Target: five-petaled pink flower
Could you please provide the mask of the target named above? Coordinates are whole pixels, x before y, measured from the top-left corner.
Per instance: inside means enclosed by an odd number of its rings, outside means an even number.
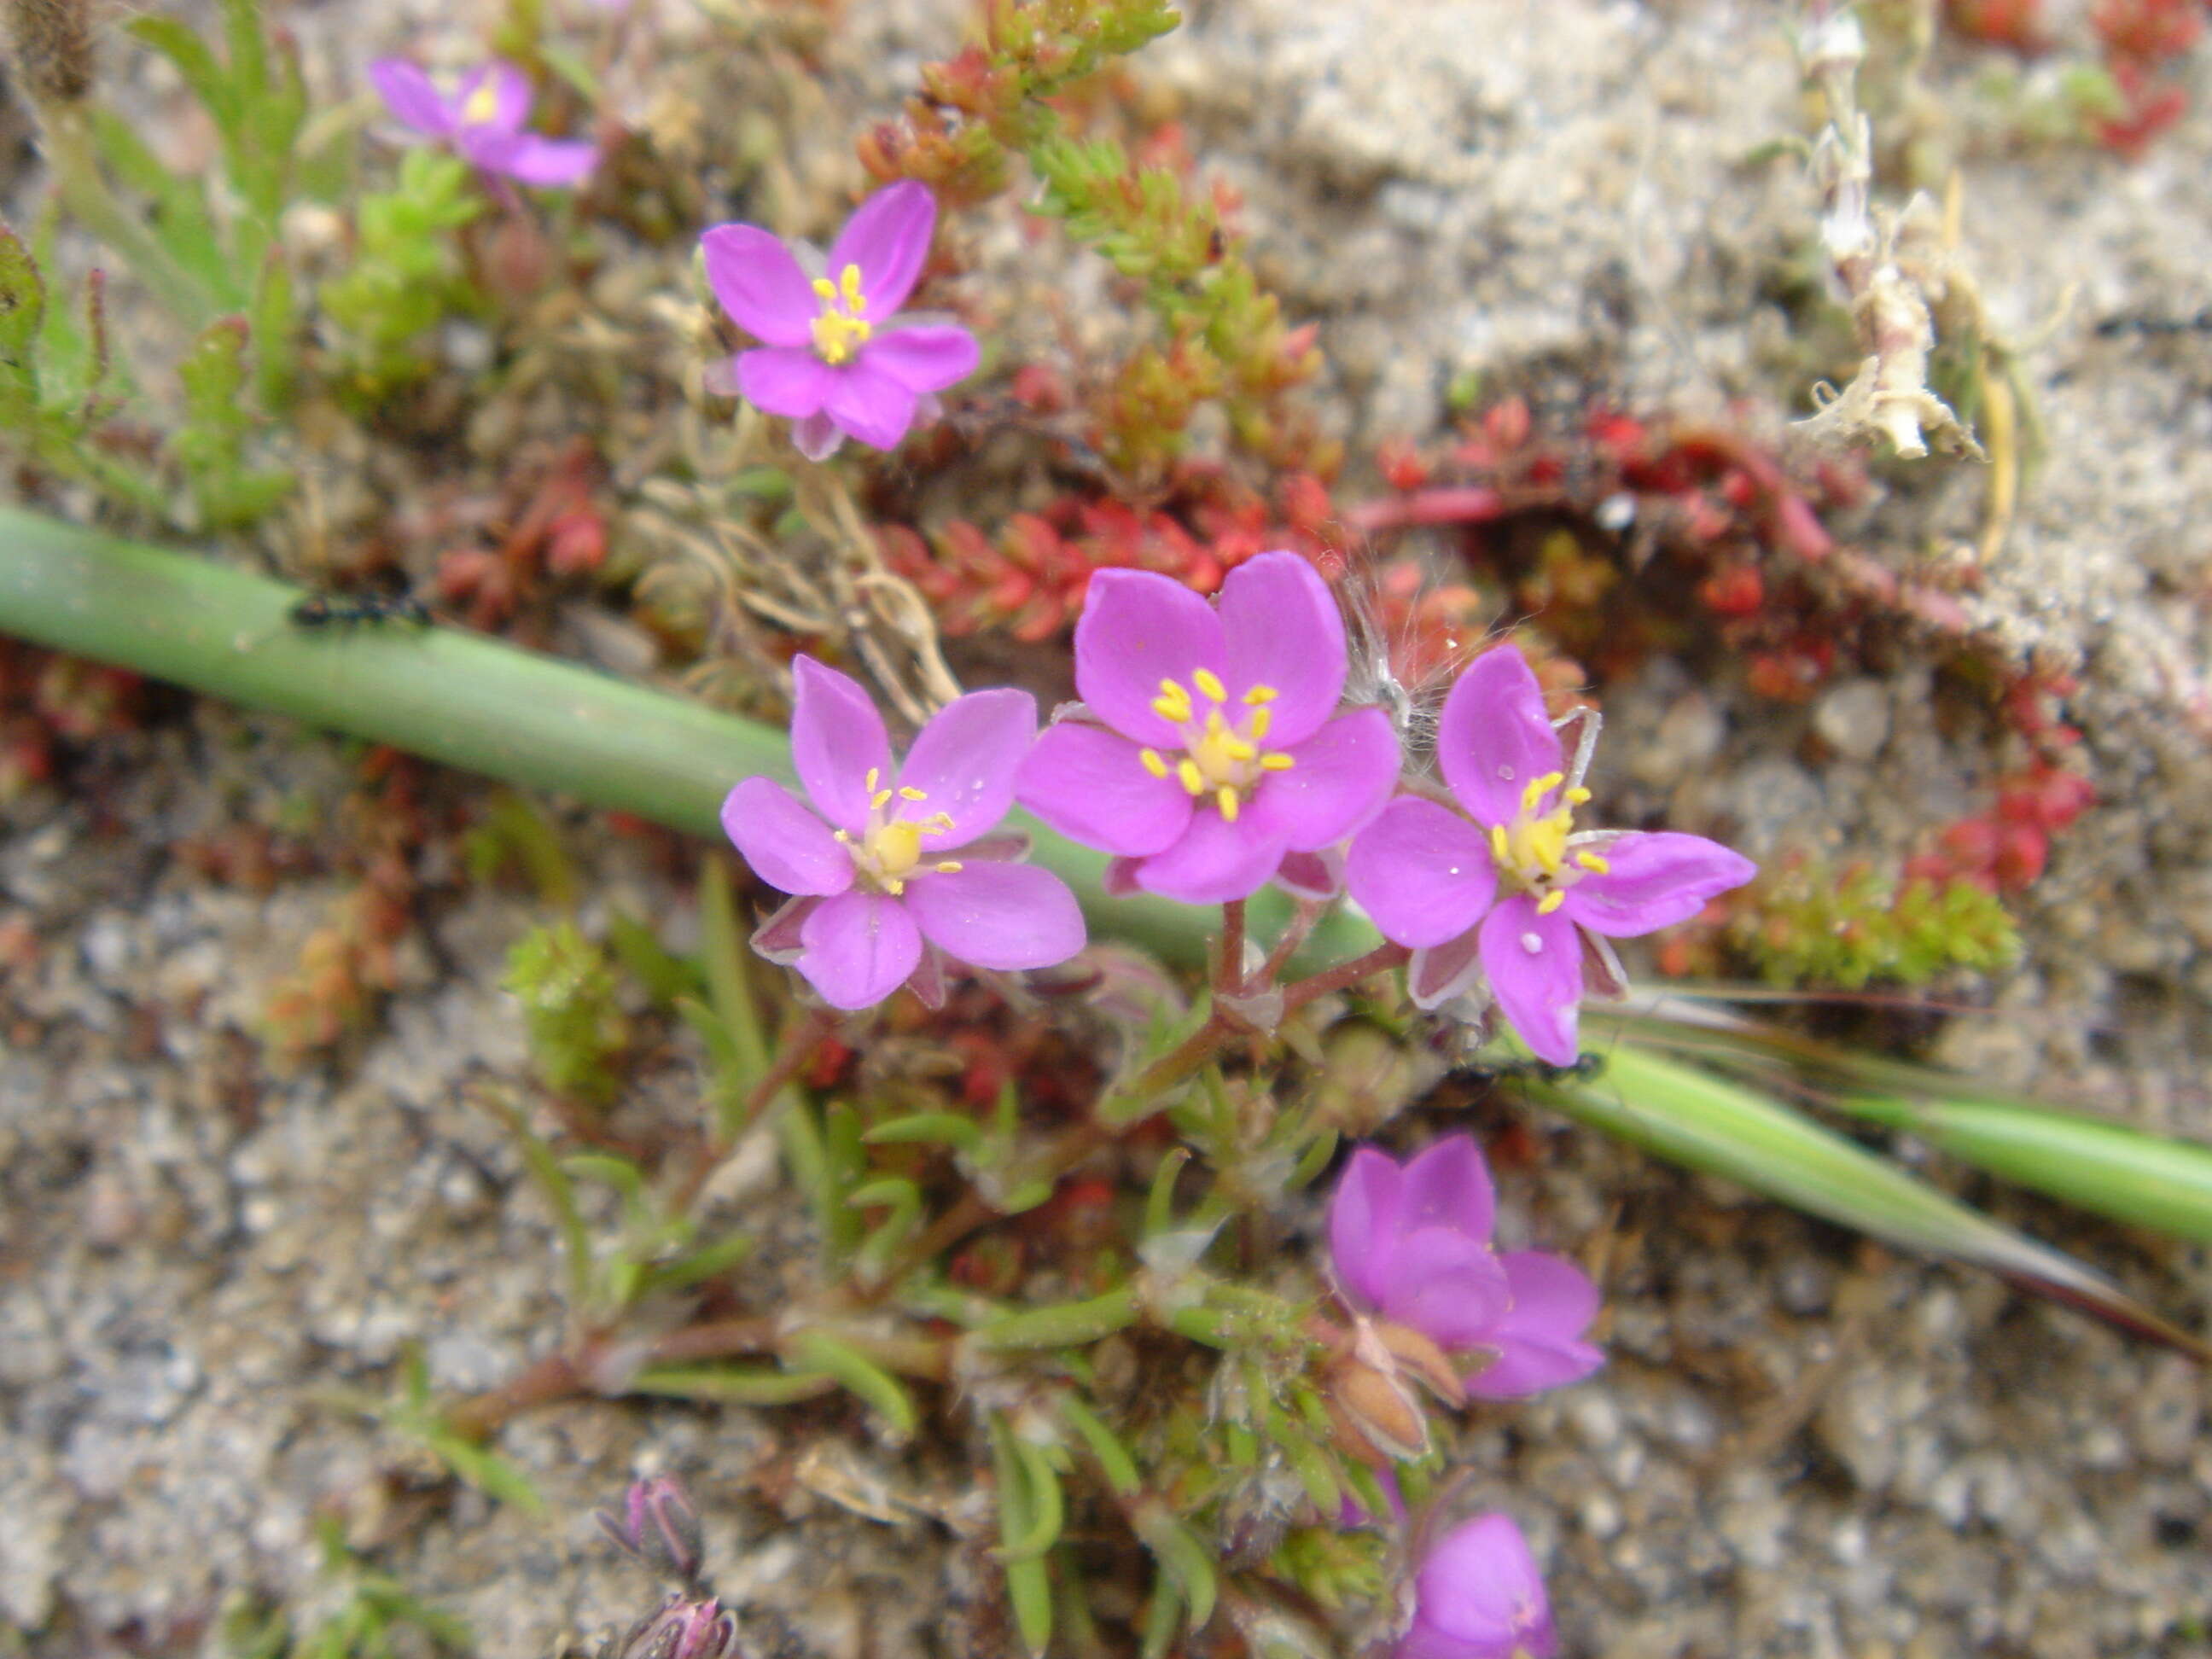
[[[1542,1579],[1523,1534],[1510,1516],[1492,1510],[1449,1529],[1428,1552],[1415,1575],[1415,1616],[1396,1648],[1394,1659],[1549,1659],[1557,1649],[1557,1638]]]
[[[850,1010],[875,1005],[911,979],[927,1000],[941,987],[942,955],[981,969],[1033,969],[1066,961],[1085,945],[1085,927],[1073,893],[1055,874],[1017,862],[1018,837],[986,838],[1011,809],[1015,769],[1036,736],[1036,708],[1025,691],[987,689],[954,700],[924,726],[896,775],[884,725],[865,691],[849,678],[802,655],[794,660],[793,764],[813,810],[767,776],[747,777],[732,789],[721,811],[725,831],[754,870],[770,884],[798,896],[763,926],[753,943],[769,959],[791,963],[832,1006]]]
[[[728,316],[765,343],[733,358],[732,387],[757,407],[794,421],[793,441],[811,459],[823,459],[848,436],[882,451],[896,448],[919,416],[933,412],[936,393],[972,373],[979,362],[977,343],[966,329],[942,319],[895,315],[916,284],[931,243],[937,208],[927,186],[904,180],[876,192],[849,219],[823,264],[811,248],[793,248],[764,229],[743,222],[714,227],[702,239],[708,280]]]
[[[1480,657],[1452,687],[1441,712],[1437,749],[1443,776],[1466,817],[1432,800],[1409,796],[1389,803],[1354,840],[1346,860],[1346,888],[1388,939],[1414,950],[1407,979],[1416,1004],[1431,1009],[1486,980],[1500,1011],[1540,1060],[1561,1066],[1575,1062],[1586,951],[1600,989],[1618,993],[1623,981],[1607,938],[1639,936],[1692,917],[1713,897],[1752,878],[1756,866],[1736,853],[1705,838],[1680,833],[1575,832],[1572,812],[1590,796],[1583,783],[1595,727],[1589,723],[1571,765],[1527,661],[1510,645]]]
[[[1355,1151],[1332,1200],[1328,1220],[1333,1266],[1340,1291],[1351,1305],[1420,1333],[1448,1352],[1482,1354],[1486,1363],[1464,1382],[1469,1398],[1511,1399],[1581,1380],[1602,1364],[1602,1352],[1581,1337],[1599,1308],[1596,1287],[1573,1262],[1540,1251],[1493,1251],[1494,1191],[1486,1164],[1471,1134],[1443,1138],[1402,1166],[1377,1149],[1364,1146]]]
[[[452,97],[441,94],[422,70],[406,59],[390,58],[376,60],[368,70],[371,81],[393,114],[406,125],[448,144],[462,159],[483,172],[504,175],[531,185],[568,187],[583,181],[598,162],[599,148],[591,142],[556,140],[522,131],[533,100],[530,82],[520,68],[496,59],[465,75]]]
[[[1076,686],[1084,703],[1045,731],[1020,773],[1021,803],[1070,838],[1130,860],[1134,885],[1188,903],[1214,903],[1248,896],[1274,875],[1287,853],[1317,851],[1351,834],[1385,801],[1400,772],[1400,750],[1389,717],[1375,708],[1337,713],[1348,666],[1343,622],[1326,582],[1295,552],[1262,552],[1228,574],[1216,608],[1181,584],[1157,574],[1109,568],[1093,576],[1074,637]]]

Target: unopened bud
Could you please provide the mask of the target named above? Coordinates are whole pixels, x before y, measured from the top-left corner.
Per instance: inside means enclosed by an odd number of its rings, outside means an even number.
[[[93,83],[93,38],[89,0],[4,0],[4,14],[11,59],[23,91],[40,109],[77,104],[88,96]]]
[[[622,1510],[601,1510],[594,1512],[595,1520],[615,1547],[653,1568],[669,1574],[690,1585],[696,1583],[704,1556],[698,1515],[678,1481],[665,1475],[635,1481],[628,1490]]]
[[[1362,1462],[1381,1468],[1391,1461],[1407,1461],[1425,1455],[1430,1446],[1425,1414],[1407,1383],[1393,1370],[1379,1368],[1356,1356],[1347,1356],[1331,1365],[1325,1377],[1324,1397],[1342,1450]]]
[[[678,1595],[671,1596],[656,1613],[640,1621],[617,1650],[617,1659],[729,1659],[738,1653],[736,1618],[712,1598],[695,1600]]]

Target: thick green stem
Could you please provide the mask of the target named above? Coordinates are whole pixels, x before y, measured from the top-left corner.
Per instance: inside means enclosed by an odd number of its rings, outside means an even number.
[[[733,781],[753,772],[789,777],[787,735],[672,696],[451,628],[393,625],[305,629],[289,619],[302,591],[203,559],[137,544],[17,510],[0,508],[0,632],[529,787],[553,789],[701,836],[717,837],[720,803]],[[1204,963],[1211,913],[1149,896],[1109,898],[1100,890],[1105,855],[1077,846],[1031,822],[1018,823],[1034,839],[1036,860],[1070,881],[1096,931],[1131,939],[1186,966]],[[1308,957],[1337,957],[1373,942],[1364,923],[1333,917],[1307,945]]]

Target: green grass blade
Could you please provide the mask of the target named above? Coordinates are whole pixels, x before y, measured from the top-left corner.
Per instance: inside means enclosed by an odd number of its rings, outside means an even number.
[[[2104,1277],[2063,1255],[2026,1238],[1774,1101],[1730,1081],[1624,1042],[1612,1051],[1604,1073],[1592,1080],[1532,1079],[1528,1086],[1534,1097],[1575,1119],[1686,1167],[1723,1177],[1816,1215],[1901,1246],[1973,1263],[2127,1328],[2209,1359],[2212,1347],[2162,1319]]]

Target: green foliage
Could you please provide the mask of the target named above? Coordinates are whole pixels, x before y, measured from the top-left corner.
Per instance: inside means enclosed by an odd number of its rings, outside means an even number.
[[[246,398],[252,380],[247,357],[250,331],[245,318],[220,319],[200,337],[179,367],[185,393],[185,419],[170,447],[195,501],[200,527],[215,530],[235,529],[257,522],[291,489],[293,480],[289,472],[252,469],[247,460],[247,441],[255,422]]]
[[[604,1107],[618,1097],[623,1082],[619,1062],[630,1043],[629,1023],[619,1006],[620,981],[605,951],[584,937],[574,923],[565,921],[533,929],[509,951],[503,986],[522,1003],[533,1063],[547,1087],[556,1094],[585,1104]]]
[[[305,1632],[297,1632],[285,1610],[237,1599],[225,1610],[222,1632],[224,1649],[234,1659],[393,1659],[396,1655],[424,1651],[461,1656],[475,1651],[475,1636],[465,1621],[417,1598],[392,1577],[368,1566],[346,1546],[339,1522],[327,1516],[317,1524],[325,1576],[349,1584],[349,1595],[338,1609]]]
[[[2017,957],[2021,945],[2013,921],[1996,894],[1962,877],[1940,884],[1920,877],[1904,880],[1863,864],[1840,872],[1810,861],[1784,867],[1764,881],[1753,906],[1731,928],[1731,936],[1771,983],[1801,988],[1856,988],[1875,980],[1919,987],[1954,970],[1988,972],[2008,966]]]
[[[428,359],[410,346],[447,316],[476,312],[483,303],[462,264],[455,234],[485,210],[465,163],[450,155],[424,148],[407,151],[393,188],[362,196],[356,214],[357,240],[352,265],[319,290],[320,307],[341,332],[343,389],[364,403],[412,384],[428,372]]]

